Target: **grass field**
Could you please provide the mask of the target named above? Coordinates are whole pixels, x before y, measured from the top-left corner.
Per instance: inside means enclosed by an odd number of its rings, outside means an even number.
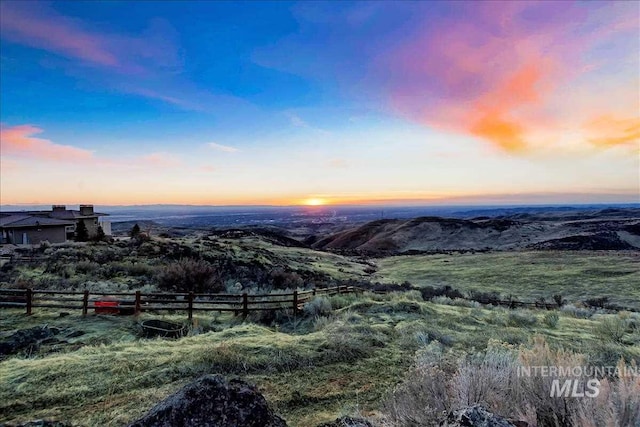
[[[186,316],[144,313],[140,318],[96,315],[59,317],[59,312],[39,308],[29,317],[20,310],[2,309],[0,340],[17,330],[44,325],[61,329],[64,335],[77,330],[84,334],[0,360],[0,422],[23,422],[36,419],[56,419],[78,425],[124,425],[141,416],[157,402],[201,374],[218,373],[256,383],[275,410],[292,426],[310,427],[343,415],[376,415],[394,387],[406,378],[421,351],[436,341],[454,358],[483,351],[491,340],[516,348],[529,346],[533,337],[542,336],[550,345],[584,354],[590,364],[614,366],[620,357],[640,362],[640,314],[623,312],[617,315],[573,306],[550,312],[542,310],[511,310],[441,297],[425,303],[417,290],[381,295],[341,295],[313,300],[301,314],[280,313],[273,319],[268,315],[252,314],[246,319],[228,314],[196,317],[188,336],[177,341],[141,339],[139,322],[150,317],[185,322]],[[640,309],[640,253],[633,252],[501,252],[470,254],[402,256],[365,260],[302,248],[274,245],[262,238],[246,237],[238,239],[191,238],[154,240],[137,246],[124,243],[108,245],[75,244],[46,250],[49,262],[21,265],[0,275],[4,287],[22,286],[114,290],[143,289],[150,292],[159,289],[158,273],[165,265],[183,257],[201,256],[212,260],[225,256],[250,268],[251,286],[270,286],[270,270],[287,268],[321,284],[348,279],[394,283],[409,281],[416,286],[450,286],[462,291],[493,291],[529,300],[560,294],[571,303],[606,295],[614,303]],[[311,286],[299,276],[297,286]]]
[[[312,426],[344,414],[374,414],[393,386],[402,380],[413,362],[415,352],[430,342],[439,341],[452,353],[463,354],[484,349],[490,339],[525,346],[534,335],[542,335],[553,345],[588,353],[596,360],[614,363],[620,356],[640,360],[640,335],[629,330],[622,343],[605,343],[596,331],[602,316],[582,320],[561,312],[557,324],[550,325],[543,319],[548,312],[444,305],[421,301],[417,291],[404,294],[352,296],[336,296],[328,300],[333,310],[319,314],[309,313],[295,317],[282,315],[276,324],[268,327],[230,316],[199,317],[191,336],[175,341],[139,339],[137,322],[131,318],[92,315],[85,318],[74,315],[59,319],[56,312],[41,311],[32,318],[13,310],[3,312],[6,330],[44,324],[64,328],[82,329],[86,335],[77,339],[87,345],[57,352],[14,356],[0,362],[0,420],[13,422],[41,418],[66,420],[78,425],[123,425],[142,415],[159,400],[201,374],[216,373],[240,377],[257,384],[273,407],[293,426]],[[163,316],[167,319],[181,321],[185,317]]]
[[[469,254],[397,256],[377,260],[378,270],[372,279],[388,283],[408,281],[415,285],[449,285],[460,290],[496,291],[502,294],[533,300],[542,297],[550,301],[554,294],[560,294],[570,302],[582,301],[586,299],[607,296],[613,302],[640,310],[640,252],[627,251],[577,252],[531,251],[527,252],[500,252]]]

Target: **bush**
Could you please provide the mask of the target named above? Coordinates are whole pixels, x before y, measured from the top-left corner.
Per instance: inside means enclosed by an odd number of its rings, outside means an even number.
[[[209,292],[219,292],[224,290],[224,285],[219,279],[216,271],[213,265],[205,261],[188,259],[183,259],[176,262],[173,262],[162,269],[157,276],[159,288],[167,291],[190,292],[202,293]]]
[[[326,316],[332,313],[332,307],[331,302],[328,298],[322,297],[315,297],[314,299],[308,302],[304,306],[303,311],[306,316],[313,317]]]
[[[595,325],[594,330],[594,334],[599,338],[605,341],[616,343],[622,343],[625,334],[628,326],[628,321],[618,316],[607,316]]]
[[[436,288],[430,286],[426,286],[419,289],[423,299],[426,301],[431,300],[436,297],[446,297],[451,299],[458,298],[464,298],[464,295],[459,291],[448,286],[443,286]]]
[[[572,304],[568,304],[561,307],[561,311],[570,315],[577,318],[588,319],[593,315],[593,310],[576,306]]]
[[[100,269],[100,265],[98,263],[90,261],[80,261],[74,264],[74,265],[76,273],[83,274],[94,274]]]
[[[272,286],[276,289],[295,289],[304,286],[304,281],[297,273],[293,272],[288,272],[281,268],[276,268],[270,272],[269,277],[269,281]]]
[[[559,315],[555,312],[550,312],[546,314],[545,314],[543,318],[543,322],[547,327],[551,328],[555,328],[557,325],[559,321]]]
[[[517,353],[511,346],[490,342],[485,352],[460,358],[453,365],[441,351],[426,351],[424,358],[417,358],[415,367],[409,371],[407,378],[393,391],[383,404],[383,425],[397,427],[438,426],[442,420],[442,414],[454,409],[480,403],[494,413],[505,414],[539,427],[570,427],[625,426],[640,425],[640,377],[632,375],[637,369],[634,361],[628,366],[622,359],[618,363],[618,372],[631,372],[628,376],[600,378],[600,393],[597,398],[578,399],[568,396],[549,398],[553,380],[571,380],[586,381],[588,377],[574,377],[570,368],[585,366],[586,360],[585,356],[560,349],[552,349],[542,337],[535,337],[529,348],[522,346]],[[564,367],[566,373],[554,375],[536,375],[534,370],[530,370],[531,375],[524,374],[526,367],[538,367],[543,366]]]
[[[528,312],[518,310],[516,311],[510,311],[507,316],[507,325],[514,327],[522,327],[531,326],[537,323],[537,317],[534,315]]]

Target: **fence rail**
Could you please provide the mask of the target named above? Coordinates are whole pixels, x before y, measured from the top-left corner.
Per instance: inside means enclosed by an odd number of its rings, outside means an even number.
[[[338,286],[329,288],[320,288],[304,291],[294,291],[290,293],[260,294],[227,294],[185,293],[168,293],[116,292],[112,293],[96,292],[61,291],[25,289],[0,289],[0,308],[24,308],[27,315],[31,315],[34,308],[47,308],[79,310],[86,316],[91,309],[100,314],[114,314],[137,315],[146,311],[186,311],[191,321],[194,311],[227,311],[245,315],[253,311],[278,310],[289,309],[298,311],[316,296],[325,296],[338,294],[362,292],[363,289],[352,286]]]

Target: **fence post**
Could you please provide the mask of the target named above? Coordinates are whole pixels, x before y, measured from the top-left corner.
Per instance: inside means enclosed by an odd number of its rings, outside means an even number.
[[[134,315],[137,316],[140,314],[141,310],[141,293],[138,289],[135,294],[135,302]]]
[[[194,294],[193,292],[189,292],[188,297],[188,320],[191,321],[192,321],[193,317],[193,308]]]
[[[298,309],[298,294],[297,290],[294,290],[293,295],[293,307],[294,313],[297,313]]]
[[[85,290],[83,294],[83,316],[86,316],[88,312],[88,307],[89,291],[87,290]]]
[[[27,287],[26,292],[26,314],[31,316],[32,312],[32,302],[33,296],[32,289]]]
[[[314,287],[312,291],[312,295],[315,296],[316,296],[316,288]]]
[[[243,311],[243,315],[246,317],[248,314],[248,296],[246,292],[242,294],[243,302],[242,300]]]

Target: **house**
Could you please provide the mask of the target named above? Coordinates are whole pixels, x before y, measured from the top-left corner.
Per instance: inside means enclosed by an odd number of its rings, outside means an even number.
[[[51,243],[61,243],[74,238],[78,223],[83,222],[87,230],[89,238],[96,237],[98,229],[100,225],[106,235],[112,234],[109,221],[99,221],[101,216],[107,216],[107,214],[94,212],[94,205],[80,205],[78,210],[67,209],[65,205],[53,205],[51,211],[34,211],[0,212],[0,227],[1,243],[26,244],[36,243],[47,240]]]
[[[46,240],[52,243],[60,243],[67,241],[67,231],[68,227],[75,227],[75,223],[70,221],[26,215],[15,214],[0,217],[0,243],[19,244],[36,244]]]

